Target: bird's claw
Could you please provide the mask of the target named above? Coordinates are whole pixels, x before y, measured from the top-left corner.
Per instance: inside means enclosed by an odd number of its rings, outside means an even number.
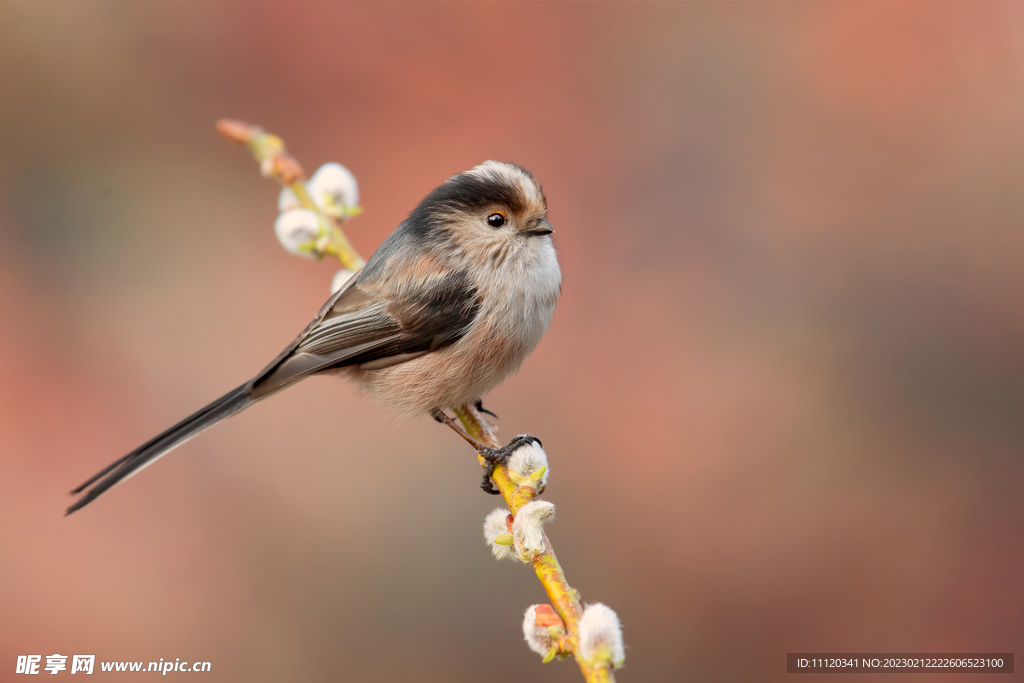
[[[474,406],[477,410],[477,411],[491,416],[495,418],[495,419],[499,419],[497,415],[491,411],[485,408],[482,403],[482,399],[478,399],[474,402]]]
[[[520,435],[515,437],[505,446],[499,449],[480,449],[480,455],[485,459],[484,472],[480,487],[487,493],[495,496],[501,493],[493,484],[492,477],[497,466],[505,464],[513,452],[526,444],[535,443],[542,446],[540,439],[531,435]]]

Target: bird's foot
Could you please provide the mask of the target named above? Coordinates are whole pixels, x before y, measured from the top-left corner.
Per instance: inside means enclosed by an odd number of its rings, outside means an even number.
[[[487,493],[496,495],[500,493],[493,484],[491,478],[497,466],[505,464],[511,454],[523,445],[534,442],[541,446],[540,440],[530,435],[520,435],[515,437],[504,447],[497,449],[491,448],[471,435],[459,424],[442,410],[436,409],[431,412],[431,416],[437,421],[448,426],[470,444],[485,459],[484,473],[480,487]]]
[[[481,483],[481,488],[488,494],[497,495],[501,492],[493,485],[492,476],[497,466],[505,464],[512,453],[524,445],[531,443],[542,445],[539,439],[531,435],[520,435],[515,437],[506,445],[498,450],[486,447],[478,451],[485,461],[484,472]]]

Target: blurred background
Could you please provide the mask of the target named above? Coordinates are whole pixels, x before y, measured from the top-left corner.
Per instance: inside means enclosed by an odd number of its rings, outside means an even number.
[[[618,611],[625,628],[627,662],[619,681],[782,681],[787,652],[1024,652],[1024,502],[1024,6],[1016,2],[492,3],[76,2],[5,2],[0,9],[0,655],[0,680],[11,678],[17,654],[97,654],[97,660],[208,660],[210,681],[581,681],[573,661],[542,665],[521,640],[521,612],[546,597],[529,567],[494,562],[481,537],[481,520],[498,503],[478,490],[479,466],[462,441],[428,419],[401,423],[340,380],[314,379],[219,426],[84,510],[66,519],[67,491],[123,453],[255,373],[284,347],[320,308],[338,264],[293,258],[273,238],[277,191],[248,156],[213,131],[218,117],[244,118],[279,134],[309,171],[330,160],[348,165],[360,182],[364,213],[346,224],[351,240],[367,257],[431,187],[490,157],[524,165],[545,185],[566,283],[552,328],[520,373],[487,397],[505,437],[528,431],[543,438],[553,465],[547,497],[559,507],[549,534],[572,585]]]

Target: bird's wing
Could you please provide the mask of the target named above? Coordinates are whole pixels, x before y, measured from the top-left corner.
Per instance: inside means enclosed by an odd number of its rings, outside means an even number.
[[[298,338],[273,362],[250,382],[253,399],[262,398],[306,376],[329,369],[353,365],[368,364],[377,368],[406,361],[451,344],[463,336],[476,317],[480,307],[476,291],[466,273],[462,271],[449,271],[430,278],[411,290],[384,293],[370,286],[361,286],[358,277],[329,299],[316,318]]]

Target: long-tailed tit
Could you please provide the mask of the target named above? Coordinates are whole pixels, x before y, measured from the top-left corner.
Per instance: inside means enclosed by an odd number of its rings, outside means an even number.
[[[72,492],[78,494],[90,487],[68,510],[69,514],[212,425],[313,374],[342,374],[406,415],[428,413],[468,437],[443,411],[477,400],[519,367],[549,326],[561,287],[561,274],[546,218],[546,199],[541,187],[529,172],[511,164],[489,161],[450,178],[426,196],[403,223],[383,242],[360,272],[329,298],[311,324],[271,363],[256,376],[111,464]],[[502,450],[491,450],[470,439],[493,466],[529,437],[519,437]]]

